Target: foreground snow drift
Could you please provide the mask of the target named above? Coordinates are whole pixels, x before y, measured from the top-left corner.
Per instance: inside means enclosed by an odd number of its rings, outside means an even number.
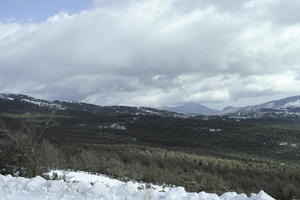
[[[92,175],[81,172],[70,172],[56,171],[57,174],[65,180],[46,180],[40,177],[36,177],[31,179],[21,178],[22,177],[17,178],[10,176],[4,176],[0,175],[0,199],[3,200],[97,200],[95,199],[104,200],[272,200],[274,199],[262,191],[257,194],[252,194],[249,198],[244,194],[237,194],[233,192],[226,193],[220,196],[203,192],[199,193],[187,193],[182,187],[166,188],[159,186],[152,185],[149,189],[145,189],[145,185],[132,182],[125,183],[102,175]],[[49,175],[53,175],[52,171]]]

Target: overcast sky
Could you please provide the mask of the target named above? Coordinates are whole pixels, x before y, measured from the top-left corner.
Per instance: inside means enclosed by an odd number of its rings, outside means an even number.
[[[31,0],[0,0],[0,92],[26,94],[50,100],[58,99],[82,101],[102,105],[122,105],[145,106],[179,105],[190,102],[200,103],[218,108],[228,105],[238,105],[254,104],[277,98],[300,94],[300,0],[292,0],[181,0],[55,0],[51,1]]]

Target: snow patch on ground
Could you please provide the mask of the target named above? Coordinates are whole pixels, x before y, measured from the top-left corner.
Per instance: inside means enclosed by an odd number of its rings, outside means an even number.
[[[28,103],[37,105],[41,107],[46,107],[53,108],[61,110],[64,110],[64,107],[58,104],[45,102],[35,100],[23,99],[21,101]]]
[[[0,94],[0,99],[5,99],[6,100],[13,101],[15,99],[11,97],[6,97]]]
[[[297,101],[290,102],[286,104],[283,106],[281,107],[286,108],[296,108],[300,107],[300,100],[295,100]]]
[[[103,129],[111,129],[122,130],[126,130],[127,128],[122,124],[117,122],[115,123],[101,124],[97,126],[98,128]]]
[[[280,142],[279,145],[282,146],[289,146],[295,148],[297,148],[297,144],[293,143],[284,142]]]
[[[64,180],[46,180],[40,176],[30,179],[19,177],[6,176],[0,175],[0,200],[80,200],[150,200],[275,200],[263,191],[261,191],[257,194],[252,194],[249,198],[244,194],[238,194],[234,192],[229,192],[220,196],[203,192],[197,193],[187,193],[183,187],[171,187],[165,188],[161,186],[152,185],[151,189],[146,189],[142,184],[134,182],[124,182],[107,177],[103,175],[94,175],[82,172],[53,171],[48,174],[54,178],[54,173]]]

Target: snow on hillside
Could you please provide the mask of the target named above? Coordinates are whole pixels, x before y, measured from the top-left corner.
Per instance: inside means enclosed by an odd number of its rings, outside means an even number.
[[[298,100],[291,102],[287,103],[283,106],[281,107],[284,108],[296,108],[300,107],[300,100]]]
[[[28,103],[37,105],[41,107],[55,108],[56,109],[63,110],[66,109],[62,106],[58,104],[52,103],[45,101],[37,100],[21,99],[21,101]]]
[[[0,99],[5,99],[6,100],[13,101],[14,99],[15,98],[9,97],[5,97],[4,95],[0,94]]]
[[[54,177],[55,172],[62,180],[46,180],[40,176],[30,179],[20,177],[16,178],[9,175],[7,176],[0,175],[0,200],[80,200],[150,200],[275,200],[271,197],[262,191],[257,194],[252,194],[249,198],[244,194],[237,194],[234,192],[229,192],[220,196],[203,192],[197,193],[187,193],[183,187],[165,187],[152,185],[148,187],[144,184],[132,182],[127,182],[127,183],[101,175],[93,175],[82,172],[71,172],[57,171],[48,173]]]

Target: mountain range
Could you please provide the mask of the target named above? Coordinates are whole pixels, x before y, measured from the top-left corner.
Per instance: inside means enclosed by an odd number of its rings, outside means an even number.
[[[131,115],[149,116],[153,115],[167,117],[185,117],[185,115],[178,113],[146,107],[140,107],[118,106],[102,106],[80,102],[71,101],[63,101],[57,100],[53,101],[49,101],[28,96],[29,95],[17,94],[0,94],[0,108],[2,112],[13,109],[23,111],[30,111],[34,110],[38,111],[47,110],[60,110],[73,111],[73,112],[77,111],[81,111],[90,113],[95,114],[108,116]]]
[[[221,115],[230,117],[235,118],[289,118],[300,117],[300,96],[291,96],[293,97],[289,97],[277,100],[273,100],[268,102],[252,106],[248,106],[239,108],[235,107],[228,109],[224,110],[219,114]]]
[[[203,105],[195,103],[190,103],[174,107],[163,107],[163,109],[184,114],[212,115],[224,116],[234,118],[265,118],[296,117],[300,117],[300,95],[298,96],[294,96],[281,99],[277,100],[273,100],[268,102],[252,106],[238,107],[229,106],[220,111],[221,110],[215,110]]]
[[[252,119],[264,116],[257,113],[272,113],[265,116],[274,116],[275,111],[285,110],[286,115],[276,115],[276,117],[289,117],[293,113],[297,113],[299,97],[292,97],[259,105],[242,108],[227,107],[223,112],[228,112],[220,116],[209,116],[184,114],[152,108],[142,107],[112,106],[101,106],[79,102],[58,101],[48,101],[20,94],[0,94],[0,174],[13,174],[30,176],[41,175],[46,169],[69,169],[107,174],[124,180],[124,176],[134,180],[185,186],[188,191],[196,192],[208,189],[213,192],[236,188],[249,194],[263,187],[267,191],[277,199],[293,199],[278,194],[279,189],[287,187],[287,194],[297,194],[294,199],[299,199],[300,175],[298,167],[300,162],[300,118],[280,118]],[[189,112],[194,112],[198,106],[194,104]]]
[[[136,115],[153,115],[179,117],[187,117],[196,115],[219,116],[234,118],[287,118],[300,117],[300,96],[293,96],[256,105],[243,107],[227,107],[220,111],[219,110],[215,110],[203,105],[195,103],[190,103],[174,107],[161,107],[160,109],[145,107],[114,106],[99,106],[97,105],[79,102],[72,102],[56,100],[57,101],[49,101],[35,98],[21,94],[0,94],[0,107],[5,110],[9,108],[18,108],[22,109],[35,107],[41,109],[71,110],[83,111],[87,111],[91,113],[109,115],[111,116],[123,114]]]
[[[185,114],[189,114],[204,115],[216,115],[220,112],[219,110],[215,110],[208,107],[207,106],[196,103],[188,103],[186,104],[174,107],[162,107],[162,109],[174,112]]]

